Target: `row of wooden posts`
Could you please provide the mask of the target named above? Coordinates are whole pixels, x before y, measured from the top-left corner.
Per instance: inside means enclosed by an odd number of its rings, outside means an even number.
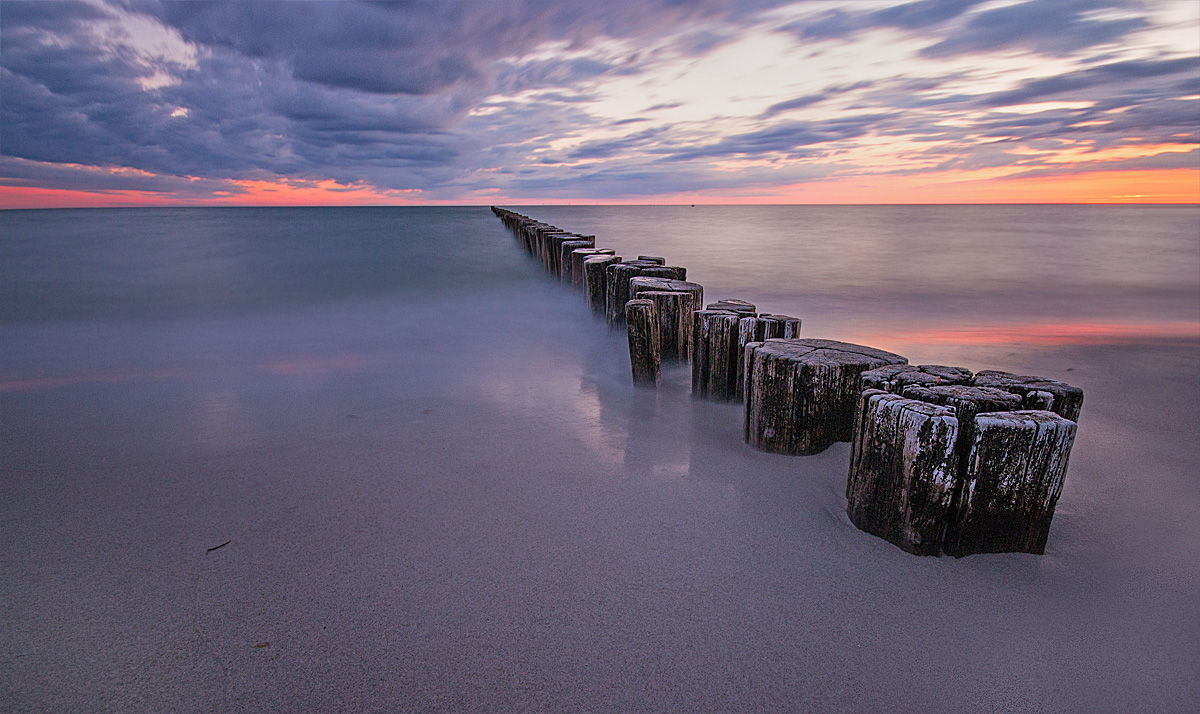
[[[634,383],[657,387],[663,361],[691,363],[693,396],[714,400],[745,402],[744,439],[751,447],[776,454],[813,455],[842,440],[853,444],[846,491],[848,516],[857,527],[915,554],[960,556],[992,552],[1043,553],[1064,479],[1083,399],[1083,390],[1057,381],[991,370],[974,373],[959,367],[908,364],[907,358],[878,349],[831,340],[800,338],[801,320],[788,316],[757,312],[755,304],[729,298],[705,305],[702,285],[686,281],[686,269],[652,255],[625,260],[610,249],[595,248],[595,237],[577,235],[508,210],[491,209],[553,276],[582,290],[592,311],[613,326],[626,326]]]

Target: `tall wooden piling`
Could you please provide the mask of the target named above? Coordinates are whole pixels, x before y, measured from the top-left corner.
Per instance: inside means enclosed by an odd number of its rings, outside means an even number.
[[[584,292],[593,315],[606,316],[607,294],[607,268],[622,261],[621,256],[609,255],[598,255],[586,258],[583,262],[584,280]]]
[[[625,306],[626,320],[628,328],[628,342],[632,373],[634,383],[643,386],[657,386],[660,378],[661,354],[661,340],[660,325],[654,301],[647,299],[629,300]]]
[[[722,401],[733,400],[736,396],[736,390],[739,358],[738,327],[740,318],[737,313],[714,309],[693,311],[691,364],[692,368],[692,396]]]
[[[594,248],[579,248],[571,252],[570,262],[571,283],[580,288],[584,287],[585,279],[583,263],[586,258],[598,255],[612,255],[616,252],[612,249]]]
[[[560,281],[570,283],[572,282],[571,267],[571,256],[574,250],[593,248],[595,243],[594,238],[589,237],[572,240],[562,241],[559,245],[559,257],[557,263],[557,275]]]
[[[606,270],[607,292],[606,299],[608,322],[617,325],[624,323],[624,304],[630,299],[629,282],[632,278],[640,276],[650,276],[684,280],[686,276],[686,269],[678,266],[665,266],[656,262],[636,261],[629,261],[610,264]]]

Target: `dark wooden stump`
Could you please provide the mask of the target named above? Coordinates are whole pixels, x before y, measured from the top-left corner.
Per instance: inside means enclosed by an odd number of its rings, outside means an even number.
[[[639,255],[637,257],[637,261],[662,265],[666,265],[666,260],[664,257],[652,256],[647,256]]]
[[[578,242],[580,247],[589,247],[594,246],[594,237],[584,236],[567,232],[553,233],[547,238],[545,252],[548,259],[546,266],[547,271],[557,277],[561,276],[562,270],[562,261],[564,253],[562,247],[564,243],[573,242]]]
[[[628,328],[628,341],[633,380],[635,384],[650,386],[658,386],[660,373],[661,353],[660,325],[654,301],[645,299],[627,301],[625,309]]]
[[[952,519],[954,490],[958,480],[959,458],[955,448],[959,431],[959,422],[952,409],[869,388],[862,395],[861,419],[853,439],[847,489],[847,512],[850,519],[859,529],[884,539],[908,552],[919,555],[939,555],[943,548],[945,532]]]
[[[830,340],[808,339],[772,339],[761,343],[753,342],[746,345],[744,375],[746,395],[744,439],[754,448],[774,453],[802,455],[818,453],[837,441],[851,441],[862,388],[861,373],[880,366],[907,362],[901,356],[873,348]]]
[[[1072,421],[1078,422],[1084,397],[1082,389],[1065,383],[1034,376],[1024,376],[996,370],[984,370],[976,374],[973,383],[978,386],[993,387],[1021,395],[1025,409],[1052,411]]]
[[[1049,411],[1026,410],[1022,411],[982,413],[975,420],[975,435],[966,470],[968,481],[963,488],[964,498],[958,510],[958,519],[947,535],[946,553],[959,557],[979,553],[1004,552],[1043,553],[1057,501],[1060,496],[1077,427],[1075,422]]]
[[[560,281],[569,283],[572,282],[571,266],[571,256],[573,251],[577,249],[583,249],[594,248],[594,238],[584,238],[564,241],[559,244],[559,255],[557,267]]]
[[[686,301],[672,300],[671,309],[676,309],[673,302],[681,302],[677,307],[679,323],[667,319],[662,311],[668,309],[667,305],[659,304],[660,322],[662,326],[663,356],[664,360],[677,360],[686,362],[690,360],[692,341],[692,313],[697,310],[703,302],[703,287],[697,283],[642,275],[630,279],[630,299],[645,298],[651,292],[679,292],[686,293],[691,297]]]
[[[650,291],[679,291],[691,293],[694,297],[695,309],[699,309],[703,301],[703,288],[700,284],[674,278],[656,276],[652,274],[634,276],[629,281],[629,291],[630,299],[636,298],[640,293]]]
[[[906,387],[914,385],[932,386],[969,384],[973,374],[968,370],[957,367],[947,367],[939,365],[887,365],[882,367],[864,372],[862,378],[864,389],[877,389],[903,395]],[[943,402],[926,399],[940,405]]]
[[[584,259],[583,265],[584,277],[584,291],[593,314],[602,316],[606,314],[607,282],[607,267],[621,262],[621,257],[613,255],[599,255]]]
[[[584,267],[583,264],[586,258],[598,255],[613,255],[614,251],[610,249],[586,248],[579,248],[571,252],[569,260],[570,264],[571,282],[576,286],[582,288],[585,283]]]
[[[692,396],[722,401],[733,400],[736,395],[739,356],[738,327],[740,318],[737,313],[721,310],[707,309],[693,312],[691,361],[692,367]]]
[[[690,356],[691,334],[691,317],[694,306],[694,294],[682,291],[643,291],[636,296],[638,300],[645,299],[653,302],[658,319],[662,361],[676,361],[687,362]]]
[[[642,261],[628,261],[609,265],[606,272],[607,289],[606,304],[609,324],[619,325],[624,322],[624,305],[630,298],[630,280],[635,277],[646,276],[683,280],[686,275],[686,269],[675,266],[664,266],[657,263]]]
[[[717,310],[737,313],[742,316],[748,316],[752,317],[757,315],[756,306],[752,303],[736,299],[723,299],[705,306],[705,310]]]
[[[970,384],[973,374],[964,368],[935,365],[889,365],[863,373],[864,388],[880,389],[901,395],[904,388],[910,385],[936,386],[943,385],[961,385]]]
[[[797,318],[774,314],[763,314],[763,315],[743,317],[739,325],[739,337],[736,398],[739,402],[745,399],[745,385],[744,381],[746,345],[753,342],[762,342],[768,339],[785,338],[798,338],[800,333],[801,321]]]

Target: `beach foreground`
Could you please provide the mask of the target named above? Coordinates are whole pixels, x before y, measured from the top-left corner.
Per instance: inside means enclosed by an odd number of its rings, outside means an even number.
[[[548,281],[483,207],[449,230],[477,257],[459,283],[438,274],[410,291],[213,314],[33,319],[33,307],[10,310],[5,329],[1,450],[0,709],[6,711],[599,711],[1187,712],[1200,697],[1200,613],[1194,603],[1200,552],[1200,446],[1200,348],[1187,338],[1030,344],[909,340],[878,345],[912,360],[1046,375],[1080,385],[1088,395],[1046,554],[919,558],[853,528],[844,514],[848,443],[807,458],[753,452],[742,443],[740,406],[691,399],[686,368],[667,369],[658,392],[632,388],[624,335],[593,321],[576,293]],[[807,337],[856,338],[871,325],[851,316],[865,305],[809,296],[798,287],[793,302],[769,307],[804,317]],[[545,219],[581,232],[587,227],[547,213]],[[768,300],[747,285],[737,297]]]

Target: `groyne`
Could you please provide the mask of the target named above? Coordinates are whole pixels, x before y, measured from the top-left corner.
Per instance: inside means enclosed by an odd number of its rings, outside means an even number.
[[[687,279],[687,270],[655,255],[626,258],[596,245],[596,237],[572,233],[513,211],[491,207],[520,243],[554,278],[580,291],[595,315],[628,334],[631,378],[641,388],[658,388],[663,363],[689,363],[695,398],[744,403],[743,436],[749,447],[773,453],[801,456],[818,453],[839,440],[852,443],[846,488],[847,514],[856,527],[914,554],[961,556],[997,552],[1043,553],[1064,481],[1083,402],[1083,390],[1057,381],[993,370],[974,372],[961,367],[911,364],[902,356],[863,345],[800,336],[800,318],[760,312],[755,304],[728,297],[704,305],[704,287]]]

